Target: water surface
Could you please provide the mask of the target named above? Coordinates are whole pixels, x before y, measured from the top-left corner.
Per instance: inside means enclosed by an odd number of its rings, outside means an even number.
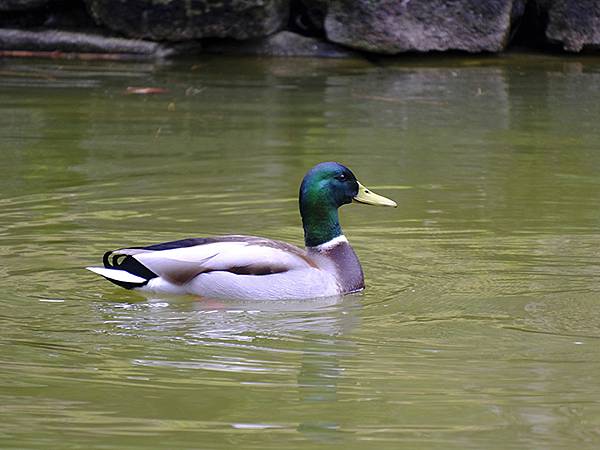
[[[402,449],[536,449],[597,448],[600,441],[600,258],[600,151],[600,59],[513,55],[486,59],[438,58],[388,60],[382,62],[214,58],[160,65],[0,60],[0,69],[0,421],[0,447],[8,449],[214,449],[379,448]],[[302,238],[296,195],[304,171],[322,160],[338,160],[350,166],[364,184],[400,203],[398,210],[352,205],[341,209],[342,226],[363,262],[368,288],[364,293],[343,298],[290,302],[197,301],[191,298],[144,298],[111,285],[82,268],[99,263],[104,250],[189,237],[233,233],[262,235],[301,244]],[[158,95],[127,95],[127,87],[159,87],[169,91]]]

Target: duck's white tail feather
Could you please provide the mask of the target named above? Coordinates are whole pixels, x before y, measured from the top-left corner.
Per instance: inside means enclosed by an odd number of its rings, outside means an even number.
[[[130,283],[144,283],[147,281],[146,279],[132,274],[123,270],[118,270],[101,267],[86,267],[86,269],[91,271],[104,277],[109,279],[121,282]]]

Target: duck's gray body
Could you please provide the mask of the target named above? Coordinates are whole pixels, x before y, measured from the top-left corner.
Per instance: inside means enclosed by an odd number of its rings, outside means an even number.
[[[363,272],[358,259],[346,238],[342,235],[326,243],[305,250],[284,242],[249,236],[229,236],[181,240],[142,248],[126,248],[106,253],[104,260],[105,268],[91,267],[89,269],[126,288],[153,293],[190,294],[212,298],[257,299],[267,300],[334,296],[358,291],[364,288]]]

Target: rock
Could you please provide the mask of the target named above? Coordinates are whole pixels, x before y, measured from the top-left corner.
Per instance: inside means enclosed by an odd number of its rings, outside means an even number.
[[[552,43],[562,44],[565,51],[578,52],[584,49],[600,48],[600,1],[596,0],[546,0],[537,2],[539,9],[548,17],[548,24],[545,31],[546,38]]]
[[[49,2],[46,6],[45,1],[29,2],[32,9],[16,10],[1,10],[10,3],[15,7],[19,6],[12,2],[7,2],[0,0],[0,28],[15,28],[28,29],[41,27],[45,29],[52,28],[90,29],[96,26],[86,10],[85,6],[81,0],[64,0]]]
[[[63,3],[59,3],[53,4],[51,8],[46,8],[47,12],[45,16],[45,20],[42,27],[46,29],[77,30],[92,30],[97,27],[82,1],[74,1],[70,0]]]
[[[47,4],[49,0],[0,0],[0,11],[17,11],[33,9],[38,8]]]
[[[28,31],[13,29],[0,29],[0,49],[12,51],[72,52],[83,53],[104,53],[145,56],[150,58],[170,56],[175,50],[158,43],[138,40],[133,40],[81,33],[49,30],[43,31]]]
[[[179,41],[210,37],[231,37],[237,39],[245,39],[266,36],[284,27],[287,21],[289,5],[289,0],[193,0],[84,0],[98,22],[129,37],[157,40]]]
[[[275,57],[304,57],[337,58],[358,57],[356,53],[331,43],[315,38],[307,37],[287,31],[283,31],[265,38],[258,39],[241,42],[237,41],[221,41],[205,42],[203,46],[203,50],[210,53],[221,53],[239,55],[270,56]]]
[[[413,51],[435,51],[458,50],[470,52],[496,52],[504,49],[510,36],[511,20],[517,20],[519,15],[523,13],[524,0],[431,0],[427,1],[407,0],[329,0],[326,7],[324,27],[329,40],[355,48],[373,52],[392,54]],[[313,7],[323,4],[322,0],[303,0]]]

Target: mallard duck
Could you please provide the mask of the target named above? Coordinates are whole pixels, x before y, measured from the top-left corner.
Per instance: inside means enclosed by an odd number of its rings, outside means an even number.
[[[397,207],[396,203],[365,188],[348,168],[336,162],[325,162],[316,165],[307,172],[300,186],[299,200],[306,250],[284,242],[259,237],[239,235],[185,239],[142,247],[130,247],[106,252],[103,258],[104,267],[86,267],[91,271],[124,288],[154,293],[175,294],[191,294],[211,298],[252,299],[298,299],[341,295],[364,290],[363,272],[357,256],[342,232],[338,216],[338,207],[353,202],[374,205]]]

